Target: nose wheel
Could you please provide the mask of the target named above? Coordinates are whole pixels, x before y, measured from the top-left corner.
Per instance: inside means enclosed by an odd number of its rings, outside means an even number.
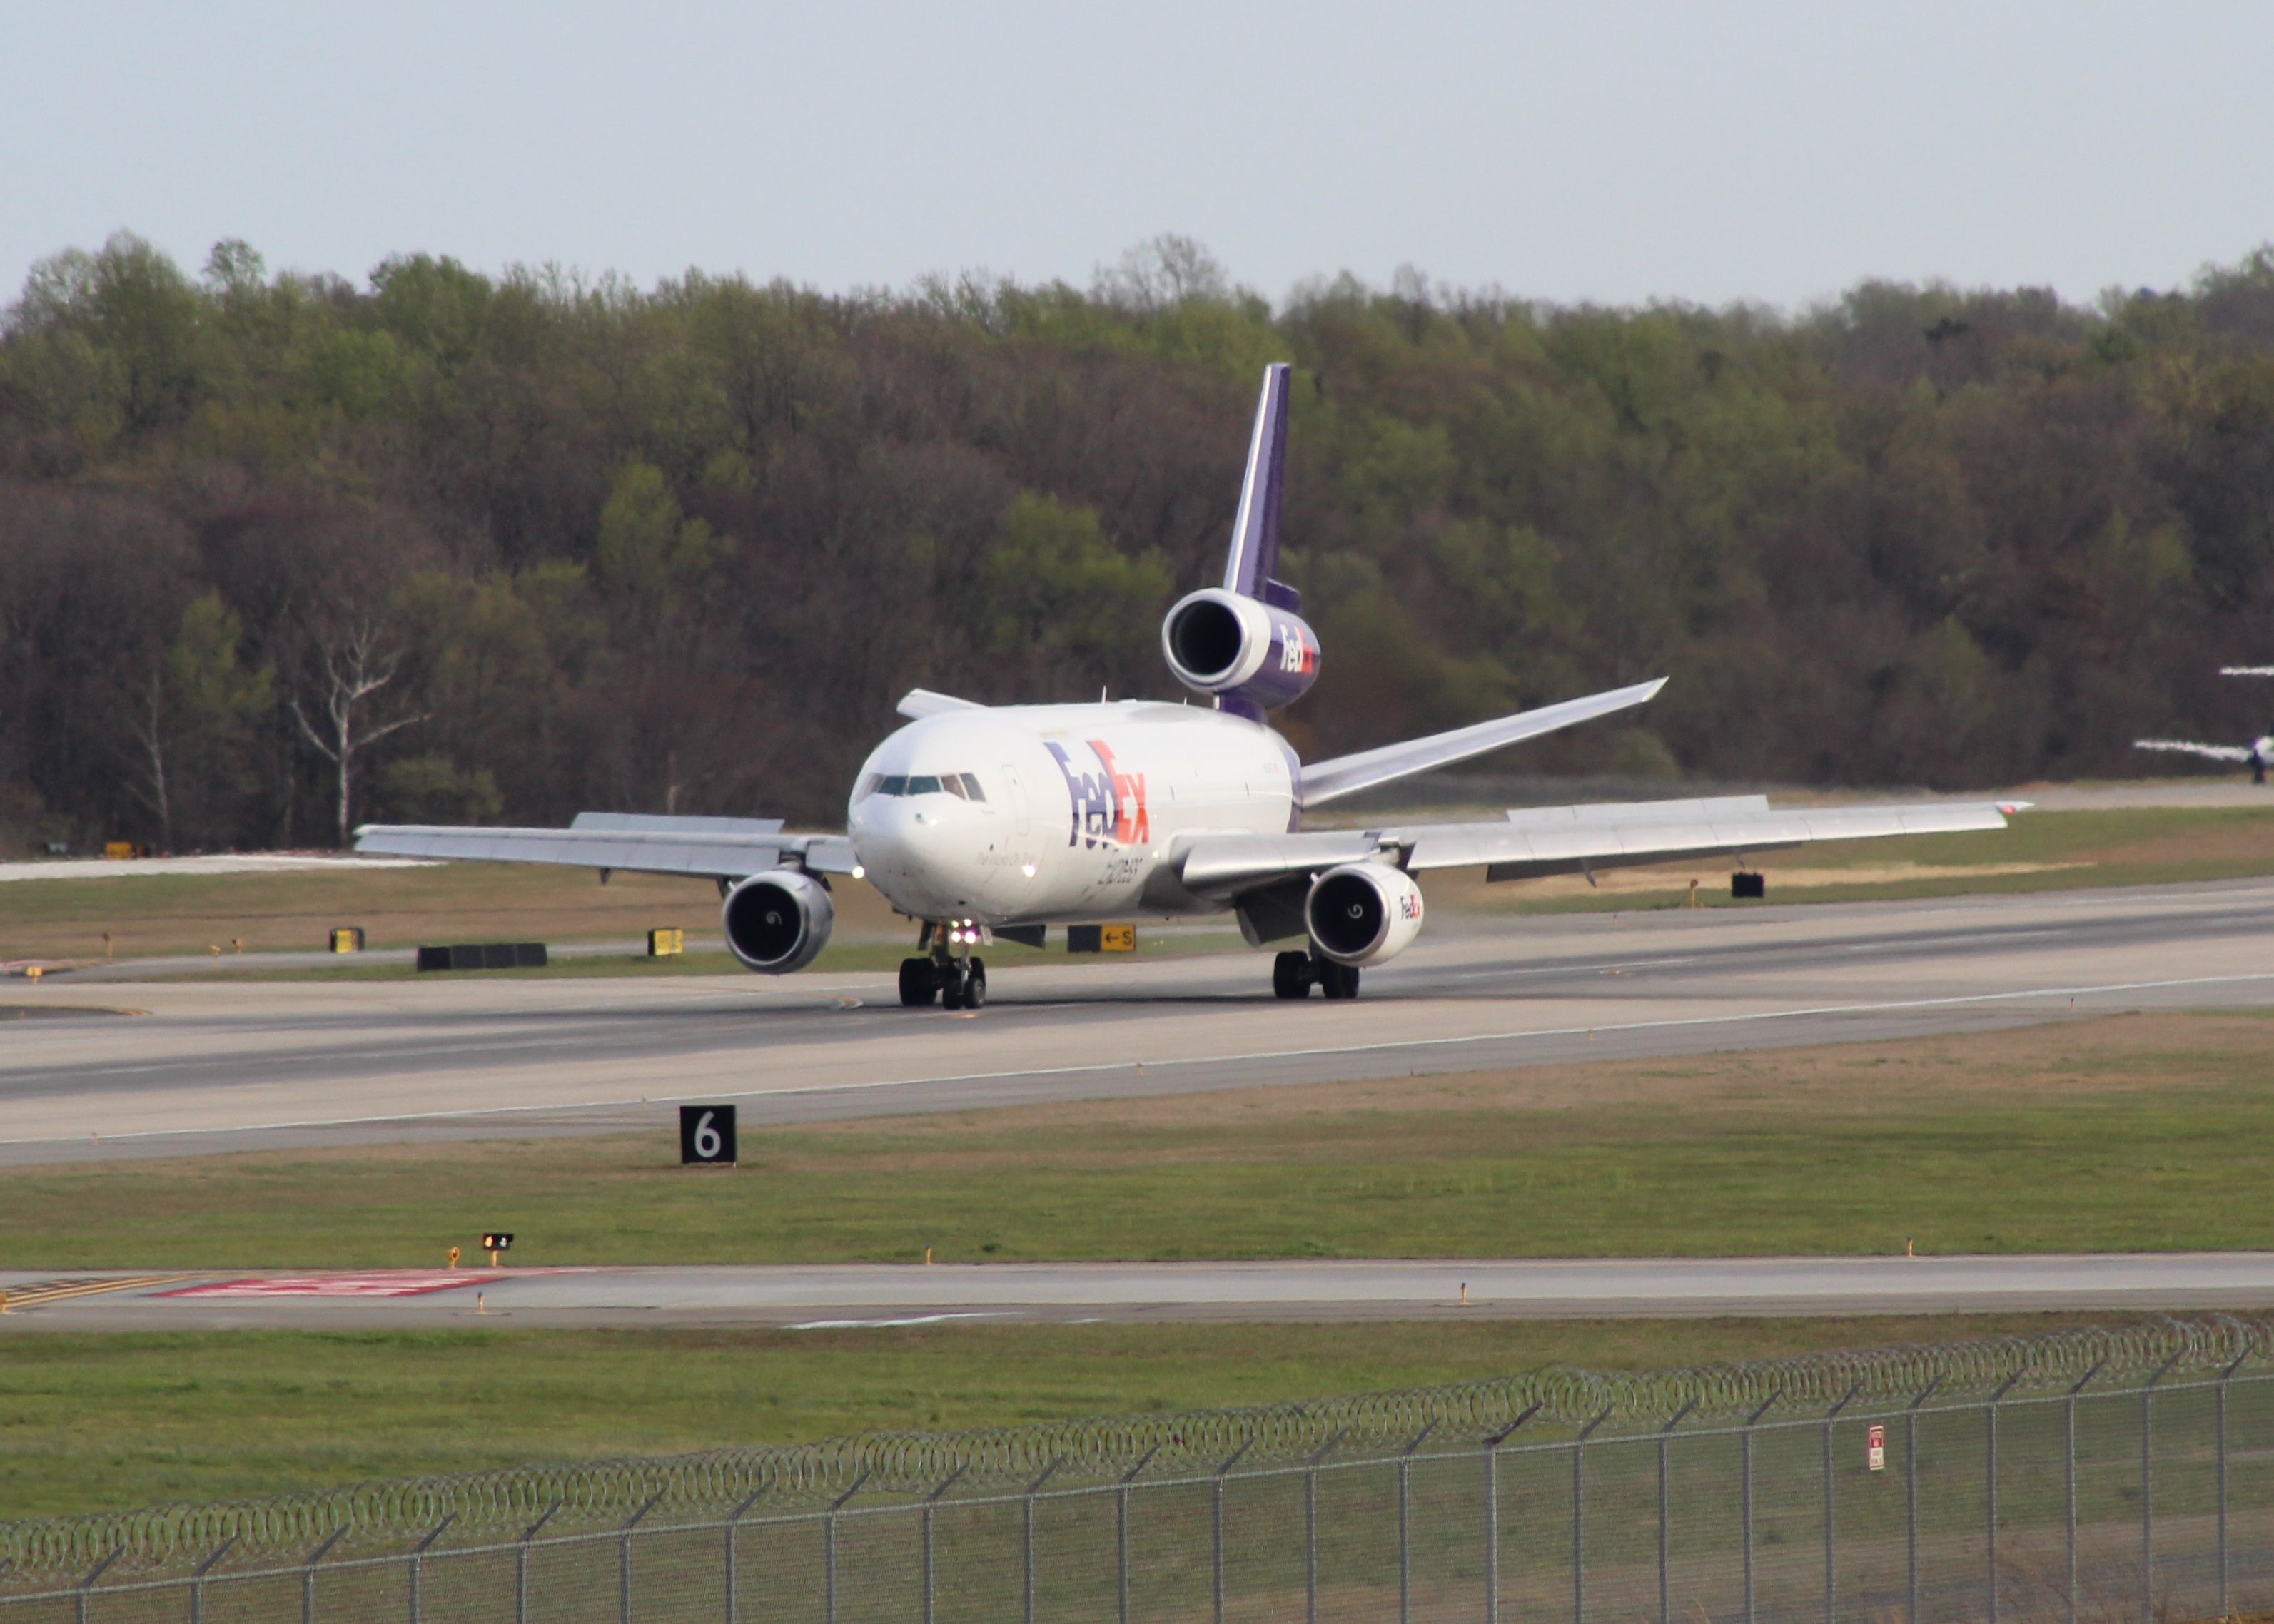
[[[986,971],[983,960],[967,953],[958,958],[941,949],[930,957],[913,957],[901,961],[899,973],[899,999],[904,1007],[928,1007],[935,1004],[948,1010],[980,1010],[986,1003]]]
[[[1281,951],[1274,960],[1273,988],[1276,998],[1303,1000],[1315,984],[1328,999],[1350,999],[1358,996],[1360,973],[1357,966],[1346,966],[1300,951]]]

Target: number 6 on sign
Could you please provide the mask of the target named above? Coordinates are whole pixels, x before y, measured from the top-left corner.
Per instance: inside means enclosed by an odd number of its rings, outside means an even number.
[[[734,1165],[737,1160],[736,1129],[736,1107],[730,1105],[684,1105],[680,1108],[680,1145],[682,1165]]]

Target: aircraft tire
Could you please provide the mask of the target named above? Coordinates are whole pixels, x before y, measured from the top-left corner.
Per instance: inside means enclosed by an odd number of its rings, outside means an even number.
[[[1322,960],[1315,966],[1324,996],[1329,999],[1353,999],[1359,995],[1359,968]]]
[[[963,981],[961,1006],[967,1010],[976,1011],[985,1006],[987,984],[985,966],[981,959],[974,959],[969,961]]]
[[[1314,978],[1309,956],[1300,951],[1282,951],[1275,958],[1273,968],[1273,989],[1275,996],[1279,999],[1298,1000],[1307,997]]]
[[[923,958],[911,958],[901,960],[899,975],[900,1001],[904,1007],[928,1007],[940,996],[941,988],[930,959]]]

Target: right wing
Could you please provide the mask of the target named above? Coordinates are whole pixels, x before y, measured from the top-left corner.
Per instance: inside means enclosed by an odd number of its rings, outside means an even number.
[[[535,862],[596,868],[738,880],[758,872],[790,865],[828,873],[854,873],[856,866],[850,838],[839,835],[785,833],[781,820],[585,812],[567,829],[365,825],[356,831],[358,853],[455,860]]]
[[[1224,899],[1291,880],[1305,881],[1327,868],[1363,860],[1392,862],[1410,871],[1483,865],[1488,880],[1507,880],[1714,855],[1737,856],[1818,841],[2001,829],[2021,804],[1924,802],[1773,809],[1764,795],[1512,810],[1500,822],[1405,825],[1371,830],[1201,836],[1180,853],[1182,883],[1195,895]]]
[[[2242,747],[2168,740],[2149,739],[2134,741],[2133,748],[2143,750],[2187,754],[2219,761],[2247,764],[2252,758],[2252,751]]]
[[[1615,690],[1568,701],[1428,736],[1301,766],[1297,788],[1298,806],[1309,808],[1411,775],[1460,762],[1510,744],[1649,701],[1665,685],[1662,678]]]

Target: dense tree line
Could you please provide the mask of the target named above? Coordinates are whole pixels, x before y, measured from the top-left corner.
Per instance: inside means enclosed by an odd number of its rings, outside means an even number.
[[[845,296],[693,273],[651,289],[536,269],[493,278],[424,254],[388,259],[360,287],[332,275],[272,274],[245,244],[219,244],[197,276],[127,235],[39,265],[0,327],[0,819],[12,835],[130,836],[175,847],[335,841],[349,819],[560,818],[584,807],[777,813],[826,823],[899,693],[921,683],[983,699],[1171,694],[1156,643],[1160,611],[1218,568],[1261,365],[1297,365],[1286,566],[1324,638],[1324,678],[1284,724],[1306,751],[1347,748],[1660,673],[1675,680],[1641,719],[1531,748],[1527,765],[1798,782],[1972,785],[2131,771],[2125,741],[2143,728],[2255,729],[2253,698],[2210,674],[2221,658],[2274,658],[2274,250],[2203,274],[2187,292],[2118,294],[2082,309],[2044,293],[1868,284],[1816,311],[1561,308],[1399,277],[1387,292],[1344,278],[1305,288],[1276,310],[1178,238],[1146,244],[1086,290],[975,278]]]

